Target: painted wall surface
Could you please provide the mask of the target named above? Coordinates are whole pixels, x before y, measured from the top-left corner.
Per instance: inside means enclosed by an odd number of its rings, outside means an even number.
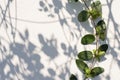
[[[92,50],[95,46],[96,45],[83,46],[80,42],[82,36],[88,33],[93,33],[93,29],[91,25],[88,21],[83,23],[79,23],[77,19],[77,16],[79,12],[83,10],[83,4],[79,2],[80,3],[70,3],[69,4],[67,0],[0,0],[0,55],[0,80],[69,80],[69,77],[71,73],[76,74],[79,78],[79,80],[82,80],[83,76],[76,66],[75,61],[75,59],[78,53],[79,52],[85,49]],[[103,11],[103,17],[107,25],[107,39],[108,40],[104,41],[109,44],[109,48],[105,57],[101,62],[96,64],[98,65],[105,68],[105,72],[99,76],[94,79],[95,80],[120,80],[120,25],[120,0],[101,0],[102,4]]]

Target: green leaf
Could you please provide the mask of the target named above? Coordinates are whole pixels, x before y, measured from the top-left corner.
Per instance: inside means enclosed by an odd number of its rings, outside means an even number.
[[[78,54],[79,59],[81,59],[87,61],[92,59],[93,57],[93,55],[91,51],[83,51]]]
[[[100,20],[97,24],[97,26],[102,26],[100,27],[104,30],[106,30],[106,25],[104,21],[105,20]]]
[[[92,77],[98,76],[100,74],[104,72],[104,69],[100,67],[96,67],[92,69],[91,72]]]
[[[99,57],[106,55],[105,54],[105,52],[103,51],[99,51],[99,54],[98,52]]]
[[[77,59],[76,60],[76,64],[79,69],[84,73],[87,71],[85,70],[89,68],[87,64],[81,60]]]
[[[99,35],[101,36],[99,36],[102,41],[104,41],[106,37],[106,32],[104,32]]]
[[[99,38],[104,41],[106,37],[106,25],[104,21],[102,20],[100,20],[97,24],[96,28],[95,26],[96,31],[96,35],[99,35]]]
[[[77,77],[73,74],[72,73],[69,80],[78,80]]]
[[[86,74],[90,74],[91,73],[91,69],[87,68],[86,70],[85,68],[85,72]]]
[[[99,52],[95,54],[95,56],[96,60],[100,61],[101,57],[105,55],[105,51],[97,51]]]
[[[95,36],[92,34],[88,34],[84,36],[83,36],[81,40],[81,43],[84,45],[90,44],[94,42],[95,40]]]
[[[97,18],[102,16],[101,12],[97,11],[99,10],[94,9],[93,8],[90,12],[91,15],[93,20],[97,19]]]
[[[91,76],[91,69],[89,67],[87,70],[86,68],[85,76],[86,78],[90,78]]]
[[[104,44],[100,46],[97,51],[98,51],[98,54],[95,54],[95,58],[99,61],[100,61],[100,58],[105,55],[106,52],[108,48],[108,45],[106,44]]]
[[[100,46],[98,50],[101,51],[102,51],[106,52],[108,48],[108,44],[104,44]]]
[[[92,9],[95,9],[99,11],[102,11],[102,6],[100,1],[96,1],[92,3],[91,6]]]
[[[102,17],[102,11],[101,2],[100,1],[96,1],[91,4],[91,7],[92,11],[91,9],[90,13],[92,17],[92,19],[97,19],[98,17]]]
[[[88,19],[90,15],[88,11],[85,10],[81,11],[78,15],[78,19],[80,22],[84,22],[84,21],[88,20]]]
[[[68,2],[78,2],[80,0],[68,0]]]

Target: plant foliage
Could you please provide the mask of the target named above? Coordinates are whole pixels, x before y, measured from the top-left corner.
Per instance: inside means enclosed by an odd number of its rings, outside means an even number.
[[[92,34],[88,34],[82,37],[81,42],[83,45],[87,45],[93,43],[95,40],[95,36]]]
[[[93,25],[93,28],[95,32],[94,34],[88,34],[84,35],[81,39],[81,44],[86,45],[93,44],[94,42],[96,47],[91,51],[87,50],[82,51],[78,53],[78,59],[76,59],[76,64],[78,68],[84,75],[84,80],[86,80],[88,78],[93,78],[104,72],[104,68],[97,66],[99,67],[95,67],[95,63],[98,61],[101,61],[101,57],[103,57],[105,55],[108,48],[108,44],[100,44],[100,42],[98,41],[102,40],[100,41],[105,41],[106,37],[106,32],[107,28],[105,22],[102,18],[102,5],[100,1],[99,0],[93,1],[91,1],[91,3],[88,7],[87,2],[89,0],[81,0],[82,2],[86,7],[86,8],[79,13],[77,17],[79,22],[84,22],[89,20],[87,19],[90,19]],[[70,78],[70,80],[77,80],[76,76],[72,74]],[[77,2],[80,0],[68,0],[71,2]],[[86,64],[90,61],[92,61],[91,66],[88,64]],[[99,20],[96,20],[97,19]]]
[[[91,51],[83,51],[79,53],[78,56],[79,59],[87,61],[92,59],[93,57],[93,55]]]
[[[78,80],[76,76],[73,74],[70,76],[70,80]]]
[[[90,15],[88,11],[86,10],[81,11],[78,15],[78,20],[81,22],[87,21]]]

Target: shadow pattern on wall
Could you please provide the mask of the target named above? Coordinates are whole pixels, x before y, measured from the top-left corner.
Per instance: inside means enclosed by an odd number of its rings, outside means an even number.
[[[13,3],[9,0],[8,1],[6,5],[5,10],[1,5],[1,9],[2,13],[0,14],[1,16],[2,14],[0,23],[1,21],[0,27],[6,31],[5,34],[7,34],[7,38],[3,37],[5,36],[0,35],[0,57],[0,79],[3,80],[55,80],[55,78],[57,75],[59,79],[63,79],[65,80],[66,72],[70,73],[68,67],[65,67],[64,72],[62,70],[60,74],[56,74],[56,70],[57,70],[61,67],[65,65],[67,65],[67,63],[64,64],[60,66],[60,67],[56,65],[56,69],[55,71],[54,69],[50,67],[46,69],[46,67],[47,66],[43,64],[41,60],[42,58],[39,54],[41,50],[49,57],[51,61],[56,57],[57,57],[59,53],[58,54],[57,45],[57,40],[54,38],[49,39],[45,38],[44,37],[44,36],[40,34],[38,35],[39,41],[42,46],[42,48],[37,47],[34,43],[29,40],[29,31],[27,30],[24,31],[24,33],[21,33],[16,27],[13,22],[14,22],[11,18],[10,10],[9,6]],[[16,41],[15,38],[16,35],[20,37],[20,40],[23,42]],[[47,71],[49,75],[47,76],[43,74],[45,69],[47,70],[46,73]],[[67,48],[64,43],[62,43],[62,47],[67,49]],[[75,51],[71,49],[73,48],[71,47],[69,47],[70,52],[73,53],[70,51]],[[65,53],[67,53],[66,50]],[[37,52],[36,50],[37,48]]]
[[[29,34],[30,34],[28,30],[24,31],[24,33],[21,33],[13,24],[11,20],[11,15],[9,15],[9,18],[6,18],[6,15],[9,14],[9,9],[11,2],[12,4],[11,0],[8,0],[8,2],[6,7],[4,10],[1,5],[1,11],[3,11],[0,15],[2,15],[0,24],[0,28],[1,28],[5,29],[6,33],[8,36],[8,40],[2,36],[0,35],[0,60],[0,79],[5,80],[30,80],[55,80],[55,76],[56,77],[61,80],[65,80],[66,78],[67,75],[68,77],[71,73],[70,72],[70,64],[72,59],[69,60],[63,64],[58,66],[56,63],[54,63],[54,59],[59,56],[60,53],[59,52],[57,46],[60,45],[62,50],[63,50],[64,55],[65,55],[70,58],[77,55],[77,46],[75,45],[80,44],[78,42],[74,45],[71,45],[65,32],[64,25],[65,25],[68,27],[69,31],[71,34],[73,39],[76,38],[77,38],[79,42],[79,39],[81,35],[81,28],[79,27],[85,28],[88,32],[92,32],[92,28],[90,27],[88,28],[89,23],[88,22],[82,23],[81,24],[78,22],[76,17],[80,10],[81,11],[82,10],[82,6],[84,6],[84,5],[77,3],[72,3],[74,4],[66,3],[64,6],[61,0],[51,0],[51,3],[47,2],[47,0],[40,0],[39,5],[40,3],[40,11],[43,11],[48,14],[48,17],[55,17],[53,16],[57,14],[58,18],[59,18],[59,22],[61,26],[69,45],[67,46],[64,42],[60,44],[57,43],[57,39],[53,37],[50,39],[45,38],[44,35],[40,34],[38,36],[39,42],[42,46],[41,48],[37,46],[31,41],[29,39]],[[120,36],[119,27],[120,25],[115,22],[111,9],[112,4],[113,0],[107,1],[107,4],[104,6],[108,6],[109,10],[108,20],[107,22],[109,27],[109,22],[111,19],[114,25],[115,35],[115,40],[113,41],[117,41],[119,43],[120,43],[119,34]],[[120,67],[120,61],[117,57],[120,55],[113,49],[117,47],[112,47],[110,44],[109,47],[108,55],[112,55],[114,60],[118,63],[119,69]],[[51,67],[46,67],[46,66],[42,61],[41,52],[45,53],[45,55],[49,58],[48,62],[53,62],[55,66],[56,70]],[[66,18],[64,12],[61,10],[65,10],[64,9],[71,15],[70,20],[71,18],[71,22],[75,24],[77,28],[73,29],[70,25],[68,21],[69,18]],[[21,43],[15,40],[15,36],[17,33],[23,43]],[[110,79],[109,73],[106,77],[107,80],[111,80]],[[96,77],[95,80],[100,80],[103,78],[99,77]],[[80,32],[80,34],[78,35],[73,31],[77,31],[76,30]],[[107,39],[106,41],[109,45],[110,41],[111,40]],[[46,76],[44,75],[45,70],[44,72],[45,69],[48,75]],[[55,71],[59,70],[62,72],[59,74]],[[8,29],[10,30],[11,34],[8,34]],[[53,8],[53,12],[51,14],[50,10],[52,10]],[[120,50],[120,46],[118,46],[118,50]],[[111,62],[111,66],[113,63],[114,62]],[[111,74],[111,69],[110,72]],[[62,12],[62,16],[61,14]],[[72,57],[71,55],[72,53]]]

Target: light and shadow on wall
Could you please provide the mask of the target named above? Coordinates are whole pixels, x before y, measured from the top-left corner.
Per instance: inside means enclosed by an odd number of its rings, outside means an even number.
[[[42,45],[42,47],[40,48],[34,44],[35,43],[29,40],[29,36],[31,33],[27,30],[24,31],[24,33],[21,33],[12,23],[10,17],[8,18],[6,18],[6,16],[9,12],[9,5],[13,3],[9,0],[7,0],[8,4],[7,2],[8,7],[7,5],[5,11],[6,12],[0,13],[1,16],[2,14],[0,28],[6,29],[5,30],[7,34],[9,28],[11,34],[8,34],[9,40],[6,40],[2,34],[0,34],[0,80],[54,80],[57,78],[56,77],[61,80],[66,80],[66,76],[70,76],[70,68],[69,66],[70,60],[62,65],[60,66],[58,66],[53,62],[55,66],[55,68],[49,67],[50,66],[46,67],[46,66],[42,60],[41,52],[45,54],[49,59],[51,61],[58,57],[60,53],[59,52],[57,46],[60,45],[64,55],[70,58],[70,57],[74,56],[74,58],[77,54],[77,46],[75,46],[79,43],[76,43],[76,45],[71,45],[69,40],[67,46],[64,42],[59,44],[57,43],[57,39],[52,37],[50,38],[52,39],[48,39],[41,34],[38,34],[38,40],[40,45]],[[40,0],[38,4],[39,4],[39,10],[48,14],[48,17],[55,17],[53,16],[57,14],[59,23],[60,24],[63,31],[64,35],[68,41],[68,37],[65,32],[64,26],[65,24],[68,28],[70,35],[71,33],[72,38],[74,38],[78,39],[78,42],[81,36],[81,32],[81,28],[85,28],[88,32],[92,32],[93,31],[91,27],[89,22],[81,23],[78,22],[77,17],[78,13],[82,10],[84,5],[80,3],[69,3],[67,2],[64,6],[61,0],[51,0],[51,3],[47,2],[47,0]],[[114,41],[118,41],[116,42],[120,43],[120,38],[119,40],[120,35],[120,31],[119,30],[120,26],[114,19],[111,9],[112,4],[113,0],[107,1],[107,4],[104,6],[107,6],[109,10],[107,24],[109,28],[109,22],[111,19],[114,26],[115,33],[115,37]],[[120,61],[118,58],[119,54],[113,49],[117,47],[112,47],[113,46],[109,45],[109,49],[107,55],[112,55],[114,61],[115,60],[117,62],[119,69],[120,67]],[[20,38],[22,42],[22,43],[19,42],[15,40],[15,35],[18,35]],[[66,18],[64,12],[61,10],[66,10],[70,16],[69,18]],[[76,28],[74,29],[70,27],[73,27],[69,24],[71,23],[75,24]],[[110,78],[109,74],[106,76],[102,76],[107,78],[106,79],[106,80],[110,80]],[[95,80],[100,80],[102,79],[101,75],[100,77],[96,77]],[[106,43],[111,43],[109,38],[107,38]],[[46,77],[45,72],[43,75],[43,73],[45,69],[48,75]],[[77,34],[73,31],[79,31],[80,33],[80,34]],[[59,74],[55,71],[57,70],[61,70]],[[120,44],[117,48],[120,50]],[[5,10],[0,6],[1,7],[1,11]],[[53,13],[49,11],[53,9]],[[68,19],[72,20],[69,23]],[[111,64],[113,64],[112,61]],[[70,55],[73,54],[72,56]],[[37,48],[37,52],[36,50]]]

